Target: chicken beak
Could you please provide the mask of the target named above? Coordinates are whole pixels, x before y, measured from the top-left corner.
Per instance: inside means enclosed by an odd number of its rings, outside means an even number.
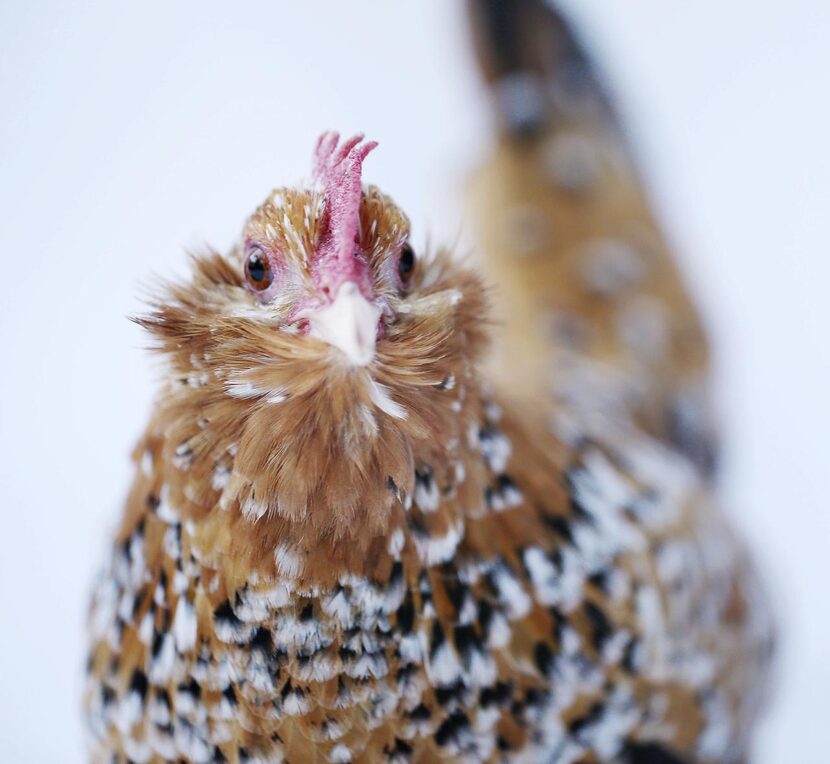
[[[312,312],[307,316],[309,323],[309,334],[322,340],[339,349],[353,366],[366,366],[374,356],[378,324],[382,310],[363,296],[357,284],[349,280],[340,286],[333,301]]]

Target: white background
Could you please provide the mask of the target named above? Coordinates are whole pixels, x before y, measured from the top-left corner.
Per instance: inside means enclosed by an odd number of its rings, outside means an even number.
[[[312,141],[321,129],[364,130],[383,145],[367,162],[366,175],[394,195],[415,221],[416,237],[453,237],[463,225],[456,201],[460,184],[490,139],[488,115],[471,62],[460,1],[237,3],[83,3],[8,0],[0,5],[0,439],[0,759],[11,762],[83,761],[77,705],[83,656],[82,623],[88,585],[129,480],[128,450],[148,416],[154,377],[141,335],[123,316],[140,310],[139,283],[152,272],[170,275],[183,266],[183,246],[230,245],[246,216],[271,188],[305,175]],[[720,391],[729,439],[726,494],[771,580],[783,632],[777,701],[759,738],[756,763],[825,762],[830,748],[827,691],[830,681],[830,523],[827,504],[830,369],[826,333],[830,318],[828,205],[830,201],[830,4],[823,0],[697,0],[573,0],[577,15],[615,82],[657,200],[713,327],[719,349]]]

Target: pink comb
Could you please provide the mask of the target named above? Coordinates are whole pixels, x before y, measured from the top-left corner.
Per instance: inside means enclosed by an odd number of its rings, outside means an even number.
[[[326,132],[321,135],[315,147],[313,173],[314,180],[322,186],[325,199],[325,209],[322,224],[321,238],[318,246],[314,272],[318,287],[333,298],[342,282],[353,279],[364,290],[368,276],[365,265],[354,258],[359,230],[359,211],[362,191],[361,184],[362,164],[368,154],[378,145],[375,141],[363,142],[364,135],[358,134],[339,145],[340,135],[336,132]]]

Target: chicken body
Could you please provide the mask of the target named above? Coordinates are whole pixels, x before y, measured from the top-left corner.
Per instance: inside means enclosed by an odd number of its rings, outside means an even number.
[[[368,145],[323,138],[314,185],[274,192],[248,222],[241,246],[226,256],[211,253],[195,259],[192,282],[170,287],[144,321],[170,362],[170,378],[135,455],[137,471],[113,552],[93,599],[86,709],[95,761],[288,762],[526,761],[531,762],[742,762],[763,691],[771,637],[764,602],[750,564],[716,506],[708,473],[710,437],[694,413],[678,428],[676,413],[690,388],[705,384],[706,353],[702,333],[625,161],[587,116],[529,140],[506,138],[480,176],[475,194],[489,266],[503,288],[496,306],[510,317],[502,331],[500,372],[483,379],[490,316],[481,282],[441,253],[406,268],[408,223],[389,198],[359,180]],[[357,332],[348,343],[325,317],[351,315],[343,304],[378,322],[376,339]],[[586,167],[567,173],[567,160],[591,164],[586,197]]]

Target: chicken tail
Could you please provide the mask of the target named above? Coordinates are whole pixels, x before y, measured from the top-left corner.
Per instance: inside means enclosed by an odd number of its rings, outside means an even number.
[[[503,393],[595,421],[626,420],[691,457],[707,473],[716,459],[708,390],[709,352],[704,329],[643,189],[637,166],[607,89],[569,21],[551,5],[540,0],[468,0],[475,49],[499,125],[494,146],[472,178],[469,191],[476,236],[495,295],[497,333],[492,371]]]

